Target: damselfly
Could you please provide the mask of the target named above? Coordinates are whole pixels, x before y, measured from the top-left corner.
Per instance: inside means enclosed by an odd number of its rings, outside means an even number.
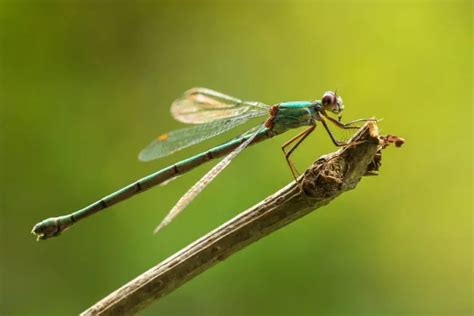
[[[175,178],[208,161],[228,155],[215,166],[184,195],[155,230],[155,233],[179,214],[245,147],[299,127],[307,127],[303,131],[285,143],[281,147],[294,178],[297,179],[298,173],[290,158],[295,149],[316,129],[317,121],[321,123],[336,146],[342,146],[346,143],[337,140],[327,125],[328,121],[343,129],[357,129],[356,123],[372,119],[361,119],[342,124],[340,115],[344,108],[342,98],[331,91],[325,92],[320,100],[310,101],[283,102],[271,106],[260,102],[242,100],[205,88],[194,88],[187,91],[171,105],[171,112],[174,118],[180,122],[197,125],[162,134],[152,141],[139,155],[140,160],[147,161],[163,157],[228,131],[254,118],[267,116],[264,122],[232,140],[174,164],[139,180],[107,196],[86,207],[71,214],[47,219],[35,225],[32,231],[40,240],[56,236],[75,223],[87,217],[146,190]],[[339,115],[339,119],[332,118],[328,112]]]

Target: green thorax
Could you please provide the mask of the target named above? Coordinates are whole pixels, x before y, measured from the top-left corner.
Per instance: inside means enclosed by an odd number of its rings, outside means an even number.
[[[315,116],[316,112],[320,110],[320,102],[297,101],[295,102],[286,102],[278,104],[278,109],[274,118],[273,123],[273,130],[279,133],[285,132],[287,130],[304,126],[313,125],[315,121]]]

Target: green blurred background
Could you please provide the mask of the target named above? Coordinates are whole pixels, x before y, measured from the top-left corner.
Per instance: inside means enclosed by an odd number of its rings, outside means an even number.
[[[74,211],[136,179],[233,136],[233,132],[153,163],[138,163],[136,154],[157,134],[183,126],[170,117],[169,106],[173,99],[192,86],[205,86],[242,98],[270,102],[318,99],[324,91],[337,88],[346,103],[345,120],[374,116],[385,118],[380,124],[382,132],[403,136],[407,142],[403,148],[386,150],[380,176],[363,179],[357,189],[345,194],[332,203],[234,255],[144,311],[143,315],[464,315],[472,314],[472,1],[313,2],[129,2],[8,2],[1,3],[1,226],[1,315],[75,315],[119,286],[292,180],[279,146],[298,130],[246,150],[180,217],[156,237],[150,232],[177,200],[211,165],[202,167],[164,187],[140,195],[72,228],[59,238],[37,243],[29,231],[41,219]],[[321,154],[335,150],[323,130],[317,131],[294,156],[300,171]]]

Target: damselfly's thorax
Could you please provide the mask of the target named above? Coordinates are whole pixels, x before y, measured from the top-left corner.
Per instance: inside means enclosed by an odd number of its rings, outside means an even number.
[[[298,101],[294,102],[284,102],[271,106],[269,112],[269,116],[265,123],[265,127],[273,130],[279,133],[295,128],[303,126],[314,125],[315,115],[313,108],[314,103],[307,101]]]

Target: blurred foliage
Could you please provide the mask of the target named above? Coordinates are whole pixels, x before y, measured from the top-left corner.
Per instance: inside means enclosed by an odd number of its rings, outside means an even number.
[[[138,178],[231,137],[231,133],[153,163],[138,163],[136,153],[157,134],[182,126],[169,116],[170,101],[192,86],[209,87],[241,98],[273,102],[319,98],[324,91],[337,88],[346,103],[345,120],[371,116],[382,117],[381,131],[407,138],[404,148],[386,150],[380,176],[364,179],[357,189],[340,197],[323,209],[254,244],[192,281],[145,311],[143,315],[461,315],[472,314],[472,1],[404,1],[362,2],[355,1],[229,2],[136,2],[10,1],[0,4],[1,28],[1,289],[0,315],[74,315],[138,274],[292,180],[278,145],[299,131],[293,131],[247,150],[174,222],[156,237],[150,232],[179,198],[210,166],[203,167],[167,185],[138,196],[76,226],[59,238],[37,243],[29,232],[34,223],[44,218],[76,210]],[[321,154],[334,150],[325,132],[318,129],[294,156],[300,171]]]

